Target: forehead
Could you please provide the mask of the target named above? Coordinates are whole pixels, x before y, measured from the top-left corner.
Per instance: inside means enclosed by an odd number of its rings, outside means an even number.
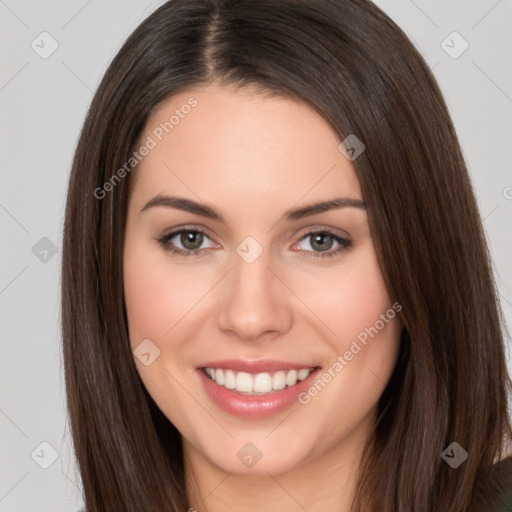
[[[337,195],[361,198],[360,187],[353,165],[338,149],[341,140],[327,122],[314,110],[304,103],[280,96],[269,96],[250,89],[234,89],[218,86],[210,86],[204,90],[193,90],[182,92],[163,101],[149,118],[139,143],[152,147],[141,160],[133,175],[133,200],[139,205],[153,195],[161,193],[179,193],[214,203],[229,205],[234,200],[255,213],[264,201],[267,209],[275,206],[284,211],[302,199],[311,201]]]

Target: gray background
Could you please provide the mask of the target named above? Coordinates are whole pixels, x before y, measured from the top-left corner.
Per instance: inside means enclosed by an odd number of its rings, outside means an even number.
[[[0,405],[0,512],[63,511],[75,512],[82,504],[65,416],[63,376],[60,349],[59,302],[61,233],[66,186],[73,152],[85,112],[105,69],[126,38],[147,15],[163,2],[76,0],[68,1],[0,0],[0,92],[2,137],[0,151],[2,178],[0,193],[0,225],[2,241],[2,261],[0,269],[0,293],[2,340],[0,375],[1,400]],[[435,0],[378,0],[378,4],[407,32],[432,68],[449,105],[471,173],[492,254],[503,307],[509,327],[512,313],[512,238],[509,233],[512,217],[512,176],[509,169],[512,158],[512,73],[511,44],[512,0]],[[47,59],[39,55],[52,49],[52,37],[59,46]],[[44,30],[52,36],[39,36]]]

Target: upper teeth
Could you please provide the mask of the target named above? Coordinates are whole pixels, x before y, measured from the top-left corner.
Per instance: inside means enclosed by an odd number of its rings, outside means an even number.
[[[219,385],[231,389],[244,393],[267,393],[273,390],[280,390],[294,385],[299,381],[303,380],[308,377],[313,368],[294,370],[281,370],[274,373],[261,373],[254,375],[249,373],[223,369],[205,368],[206,374]]]

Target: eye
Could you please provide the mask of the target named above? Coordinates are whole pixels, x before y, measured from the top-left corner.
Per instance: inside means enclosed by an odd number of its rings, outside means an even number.
[[[320,230],[318,231],[312,231],[303,236],[299,242],[295,247],[299,246],[300,249],[304,249],[302,240],[310,240],[306,245],[304,256],[312,258],[322,258],[334,256],[353,246],[350,240],[341,237],[327,230]],[[330,250],[336,245],[338,247],[334,250]]]
[[[200,246],[208,239],[213,244],[207,247],[214,247],[215,245],[203,231],[196,229],[180,229],[182,230],[175,231],[158,239],[158,241],[164,249],[181,256],[196,256],[201,254],[207,249]],[[182,247],[176,247],[176,244],[180,244]]]
[[[206,252],[208,248],[218,246],[202,231],[198,229],[180,229],[156,239],[164,249],[179,256],[198,256]],[[312,231],[303,236],[300,240],[294,247],[302,251],[305,257],[314,258],[323,258],[336,255],[344,251],[352,246],[352,242],[327,230]],[[211,245],[201,248],[204,242],[209,240]],[[304,244],[303,240],[310,240],[307,244]],[[338,248],[332,251],[333,246]],[[302,245],[306,245],[305,249]],[[177,246],[178,243],[181,247]]]

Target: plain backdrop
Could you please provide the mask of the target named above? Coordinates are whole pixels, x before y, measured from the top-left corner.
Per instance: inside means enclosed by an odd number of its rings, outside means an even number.
[[[163,2],[76,0],[0,0],[0,109],[2,133],[0,151],[1,166],[0,211],[1,242],[0,293],[2,348],[0,360],[0,512],[75,512],[83,505],[66,422],[62,365],[60,352],[59,297],[63,208],[72,155],[87,108],[109,62],[135,27]],[[503,308],[509,327],[512,314],[512,175],[509,169],[512,161],[512,31],[512,0],[378,0],[377,4],[405,30],[431,67],[447,100],[471,173],[490,246]]]

